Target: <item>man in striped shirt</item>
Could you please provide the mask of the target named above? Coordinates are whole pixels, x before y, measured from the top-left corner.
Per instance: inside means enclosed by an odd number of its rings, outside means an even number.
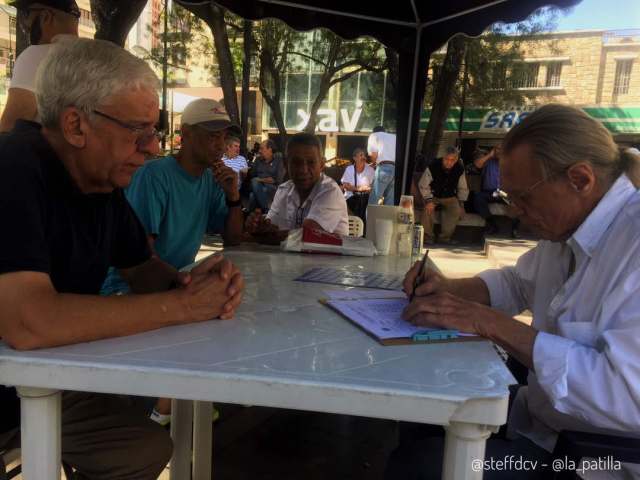
[[[240,140],[236,137],[230,137],[226,140],[225,153],[222,158],[224,164],[234,170],[238,175],[238,188],[240,188],[248,172],[248,164],[245,157],[239,154],[240,150]]]

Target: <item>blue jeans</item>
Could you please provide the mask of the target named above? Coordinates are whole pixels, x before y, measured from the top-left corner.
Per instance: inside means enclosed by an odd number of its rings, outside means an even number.
[[[369,204],[377,205],[380,198],[384,198],[383,205],[394,205],[394,191],[395,169],[395,164],[382,164],[377,166],[371,192],[369,198]]]
[[[276,185],[262,183],[258,181],[258,178],[253,178],[251,181],[251,189],[258,207],[264,210],[268,209],[277,189]]]

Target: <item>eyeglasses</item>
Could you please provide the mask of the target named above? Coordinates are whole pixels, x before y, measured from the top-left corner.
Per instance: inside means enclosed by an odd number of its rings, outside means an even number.
[[[518,204],[523,204],[523,199],[533,191],[539,186],[546,182],[551,180],[553,177],[552,178],[542,179],[536,182],[532,185],[522,192],[518,194],[510,194],[500,189],[496,189],[494,196],[495,196],[501,199],[509,206],[513,206],[517,203]]]
[[[138,148],[143,147],[153,140],[159,140],[164,136],[164,132],[153,127],[142,127],[124,122],[118,119],[97,110],[93,110],[93,113],[114,123],[132,132],[136,137],[135,143]]]

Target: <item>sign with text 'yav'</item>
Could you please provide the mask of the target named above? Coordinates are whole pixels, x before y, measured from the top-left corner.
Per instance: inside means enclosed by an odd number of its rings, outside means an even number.
[[[513,111],[492,111],[487,113],[483,119],[480,127],[480,131],[489,132],[506,132],[518,124],[533,111],[511,110]]]
[[[339,109],[340,119],[340,123],[338,123],[338,111],[334,109],[319,109],[317,115],[318,119],[317,124],[318,131],[325,132],[355,132],[362,113],[362,101],[357,101],[355,109],[350,116],[346,108]],[[302,109],[298,109],[297,114],[301,121],[295,129],[302,131],[309,121],[310,114]]]

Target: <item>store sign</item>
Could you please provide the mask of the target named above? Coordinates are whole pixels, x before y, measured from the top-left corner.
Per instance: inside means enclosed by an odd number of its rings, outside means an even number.
[[[360,100],[351,116],[346,108],[342,108],[339,112],[341,121],[339,127],[338,120],[338,111],[334,109],[319,109],[317,115],[317,130],[323,132],[355,132],[362,113],[362,103]],[[308,122],[310,114],[302,109],[298,109],[297,114],[301,121],[295,129],[302,131]]]
[[[496,111],[492,111],[486,114],[480,126],[480,131],[489,132],[506,132],[526,118],[533,111],[526,111],[514,110],[512,111],[506,111],[500,112]]]

